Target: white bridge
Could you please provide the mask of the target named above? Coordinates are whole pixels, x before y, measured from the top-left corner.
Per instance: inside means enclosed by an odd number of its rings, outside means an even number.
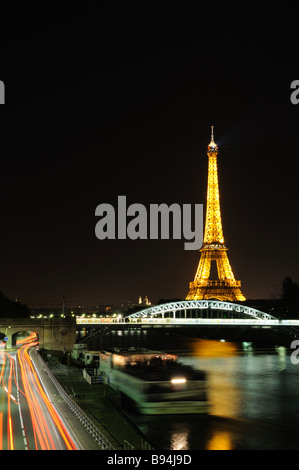
[[[269,314],[245,305],[214,300],[192,300],[188,301],[181,301],[171,302],[146,308],[131,314],[124,318],[77,318],[77,324],[99,324],[128,323],[159,324],[190,325],[194,324],[201,325],[236,325],[287,326],[299,326],[299,320],[281,320]]]

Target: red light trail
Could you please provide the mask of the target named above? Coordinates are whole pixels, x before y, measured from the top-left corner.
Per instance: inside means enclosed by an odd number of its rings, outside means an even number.
[[[0,349],[0,358],[2,365],[0,372],[0,450],[26,449],[31,450],[57,450],[61,449],[76,450],[76,446],[71,438],[58,413],[46,394],[34,367],[29,351],[38,345],[38,339],[35,333],[29,334],[31,335],[17,341],[18,352],[13,354]]]

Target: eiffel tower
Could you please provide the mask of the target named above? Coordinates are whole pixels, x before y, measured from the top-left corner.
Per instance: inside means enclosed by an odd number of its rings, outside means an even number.
[[[211,125],[211,141],[208,147],[207,154],[209,159],[208,166],[208,177],[207,204],[205,228],[204,238],[202,247],[200,251],[201,255],[194,281],[189,284],[190,290],[185,300],[217,299],[224,301],[242,301],[246,300],[241,291],[241,281],[236,281],[229,262],[227,254],[228,249],[224,243],[220,209],[217,163],[218,148],[214,141],[213,128],[215,127]],[[216,262],[217,270],[218,280],[210,279],[212,262]]]

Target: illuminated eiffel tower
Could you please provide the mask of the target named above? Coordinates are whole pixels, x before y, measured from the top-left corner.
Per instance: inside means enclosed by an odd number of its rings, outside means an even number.
[[[203,245],[200,251],[201,255],[194,281],[189,284],[190,289],[186,300],[217,299],[224,301],[242,301],[246,300],[240,289],[241,285],[241,281],[236,281],[229,262],[227,254],[228,249],[224,243],[220,209],[219,189],[218,184],[217,159],[218,148],[214,141],[213,126],[211,126],[211,141],[208,147],[207,154],[209,159],[208,168],[208,179],[207,202],[206,219]],[[216,261],[218,280],[210,280],[211,264]]]

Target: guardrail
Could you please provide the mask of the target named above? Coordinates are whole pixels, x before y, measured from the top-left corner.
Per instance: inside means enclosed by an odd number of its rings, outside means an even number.
[[[101,448],[103,450],[115,450],[115,449],[109,440],[105,436],[97,427],[87,416],[83,411],[71,398],[65,391],[59,382],[55,377],[44,361],[38,353],[39,359],[42,365],[45,369],[56,388],[64,400],[71,410],[83,425],[88,432],[95,441]]]

